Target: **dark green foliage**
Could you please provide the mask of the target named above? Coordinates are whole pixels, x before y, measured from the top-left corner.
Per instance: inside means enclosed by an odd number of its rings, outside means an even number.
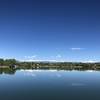
[[[4,63],[4,60],[2,59],[0,59],[0,65],[1,67]]]
[[[9,68],[12,68],[10,66],[15,66],[16,64],[18,70],[19,69],[23,69],[21,68],[26,69],[54,69],[61,70],[59,69],[68,70],[100,70],[100,63],[83,63],[69,62],[19,62],[14,59],[9,59],[3,60],[5,59],[0,59],[0,64],[1,68],[3,66],[9,66]]]
[[[0,74],[4,73],[7,74],[12,74],[10,75],[15,74],[16,70],[8,68],[0,68]]]
[[[18,62],[14,59],[9,59],[3,60],[5,59],[0,59],[0,66],[5,66],[16,65],[17,63]]]
[[[6,59],[4,62],[4,64],[7,66],[14,65],[18,62],[14,59]]]

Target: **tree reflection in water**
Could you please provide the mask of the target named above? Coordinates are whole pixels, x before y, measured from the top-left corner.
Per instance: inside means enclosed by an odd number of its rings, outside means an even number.
[[[0,74],[7,74],[11,75],[15,74],[16,70],[17,69],[5,68],[0,68]]]

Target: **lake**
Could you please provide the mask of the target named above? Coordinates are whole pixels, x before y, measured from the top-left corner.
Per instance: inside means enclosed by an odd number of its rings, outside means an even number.
[[[100,72],[98,71],[90,71],[92,70],[86,71],[78,71],[72,70],[74,71],[55,70],[17,70],[15,73],[11,74],[2,72],[0,75],[0,100],[100,100]]]

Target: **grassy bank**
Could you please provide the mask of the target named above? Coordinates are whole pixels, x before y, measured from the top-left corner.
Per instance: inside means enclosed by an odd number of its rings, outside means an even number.
[[[0,66],[0,68],[9,68],[9,66]]]

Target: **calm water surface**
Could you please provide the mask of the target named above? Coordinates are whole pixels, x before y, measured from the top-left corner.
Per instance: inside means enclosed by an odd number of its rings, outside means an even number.
[[[0,74],[0,100],[100,100],[100,72],[98,71],[66,71],[60,70],[62,71],[52,70],[19,70],[14,74],[3,74],[5,73]]]

